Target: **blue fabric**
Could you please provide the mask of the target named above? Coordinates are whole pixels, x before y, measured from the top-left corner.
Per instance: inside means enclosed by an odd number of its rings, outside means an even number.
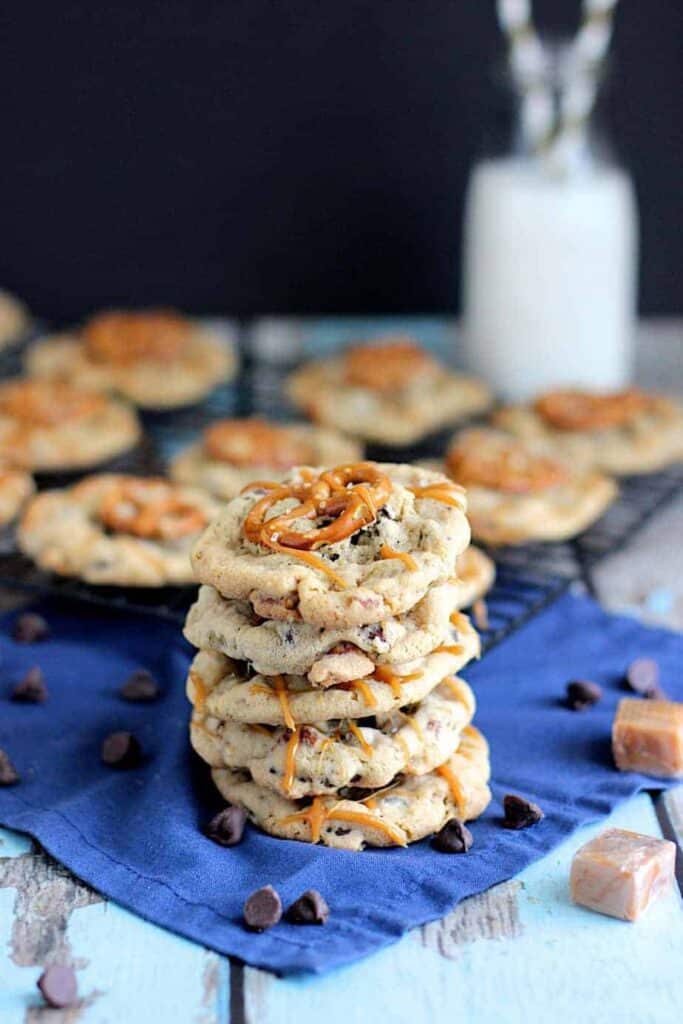
[[[407,929],[442,916],[461,899],[508,878],[547,852],[578,826],[606,814],[619,802],[654,780],[614,770],[610,750],[610,728],[625,666],[636,656],[655,656],[661,665],[663,685],[672,696],[683,699],[683,637],[605,613],[590,599],[567,596],[463,674],[474,685],[479,703],[477,722],[491,743],[494,799],[484,818],[472,825],[475,842],[468,856],[443,856],[424,842],[407,849],[356,854],[271,839],[249,827],[242,845],[226,850],[206,839],[200,830],[221,803],[212,790],[207,771],[190,750],[187,738],[188,708],[182,686],[191,653],[174,628],[155,621],[77,609],[43,608],[53,627],[53,640],[29,647],[11,642],[7,618],[1,630],[0,741],[24,776],[21,786],[0,789],[0,822],[34,836],[53,855],[92,886],[142,916],[219,951],[279,972],[322,971],[358,959],[397,939]],[[319,888],[333,908],[330,922],[324,928],[281,925],[259,936],[243,930],[240,913],[246,895],[266,882],[275,885],[286,904],[309,887]],[[142,768],[119,774],[99,762],[101,737],[121,727],[134,731],[148,755]],[[547,815],[542,823],[523,832],[509,832],[500,827],[501,799],[510,790],[539,801]],[[164,685],[164,698],[150,705],[126,704],[116,694],[123,679],[139,665],[149,668]],[[17,705],[7,700],[12,682],[36,662],[44,668],[51,697],[44,706]],[[602,703],[587,712],[571,713],[558,702],[569,679],[583,677],[599,682],[606,689]]]

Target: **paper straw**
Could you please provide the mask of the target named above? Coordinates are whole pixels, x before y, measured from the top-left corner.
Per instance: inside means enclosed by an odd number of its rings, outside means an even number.
[[[552,89],[547,77],[547,55],[534,27],[530,0],[497,0],[498,19],[508,40],[511,67],[521,98],[521,113],[522,129],[533,152],[553,170],[566,170],[579,154],[598,92],[598,71],[609,47],[612,35],[614,13],[618,0],[583,0],[581,24],[569,49],[567,81],[559,87],[559,115],[555,111]]]

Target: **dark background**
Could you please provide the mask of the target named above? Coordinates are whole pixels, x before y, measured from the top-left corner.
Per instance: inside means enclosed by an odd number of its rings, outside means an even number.
[[[0,283],[24,296],[41,316],[70,320],[103,303],[171,303],[195,312],[316,312],[457,310],[462,197],[469,167],[500,110],[489,67],[502,50],[492,0],[150,0],[5,2],[0,26],[0,83],[3,153],[0,165]],[[613,137],[636,178],[642,217],[642,309],[646,312],[683,312],[683,220],[681,216],[683,11],[681,0],[623,0],[618,12],[612,87],[606,99],[606,115]],[[538,22],[552,30],[574,27],[580,0],[537,0]]]

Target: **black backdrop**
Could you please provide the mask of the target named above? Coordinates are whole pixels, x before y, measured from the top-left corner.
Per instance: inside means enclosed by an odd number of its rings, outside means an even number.
[[[449,310],[458,308],[458,261],[463,194],[467,171],[494,111],[488,66],[501,49],[491,0],[121,0],[115,3],[97,0],[5,1],[0,28],[0,83],[3,153],[0,163],[0,283],[23,294],[43,316],[65,321],[103,303],[174,303],[191,311],[272,312]],[[606,100],[610,127],[636,179],[641,205],[643,244],[641,306],[645,312],[683,312],[683,220],[681,216],[683,9],[682,0],[623,0],[618,13],[614,85]],[[578,0],[538,0],[539,21],[553,29],[575,22]]]

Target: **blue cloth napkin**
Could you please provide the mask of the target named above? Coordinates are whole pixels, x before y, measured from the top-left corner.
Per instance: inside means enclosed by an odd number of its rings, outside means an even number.
[[[278,972],[322,971],[356,960],[398,939],[405,930],[444,915],[460,900],[509,878],[553,848],[577,826],[609,813],[614,805],[654,780],[615,771],[610,754],[610,728],[626,665],[637,656],[653,656],[660,662],[663,686],[675,698],[682,699],[683,637],[660,629],[646,629],[631,619],[608,615],[592,600],[568,595],[463,674],[474,685],[479,705],[476,721],[491,742],[494,800],[484,817],[472,825],[474,844],[468,855],[441,855],[426,841],[405,849],[351,853],[272,839],[249,827],[240,846],[224,849],[204,837],[201,829],[221,805],[202,763],[191,753],[187,737],[188,709],[183,684],[191,652],[174,627],[156,621],[71,607],[42,606],[53,628],[52,640],[21,647],[10,639],[10,618],[0,627],[0,746],[8,752],[24,780],[14,788],[0,788],[0,823],[33,835],[51,854],[95,888],[141,916],[221,952]],[[308,887],[321,890],[333,910],[326,927],[280,925],[262,934],[248,933],[240,921],[245,896],[266,883],[276,886],[286,906]],[[100,763],[101,738],[116,729],[129,729],[139,737],[147,756],[141,768],[120,773]],[[514,833],[501,828],[501,799],[510,790],[539,802],[547,817],[532,829]],[[164,688],[162,698],[150,705],[124,703],[116,692],[130,672],[141,665],[156,675]],[[43,667],[51,696],[46,704],[32,707],[9,702],[11,684],[36,662]],[[587,711],[573,714],[560,703],[568,679],[587,678],[605,687],[602,703]]]

